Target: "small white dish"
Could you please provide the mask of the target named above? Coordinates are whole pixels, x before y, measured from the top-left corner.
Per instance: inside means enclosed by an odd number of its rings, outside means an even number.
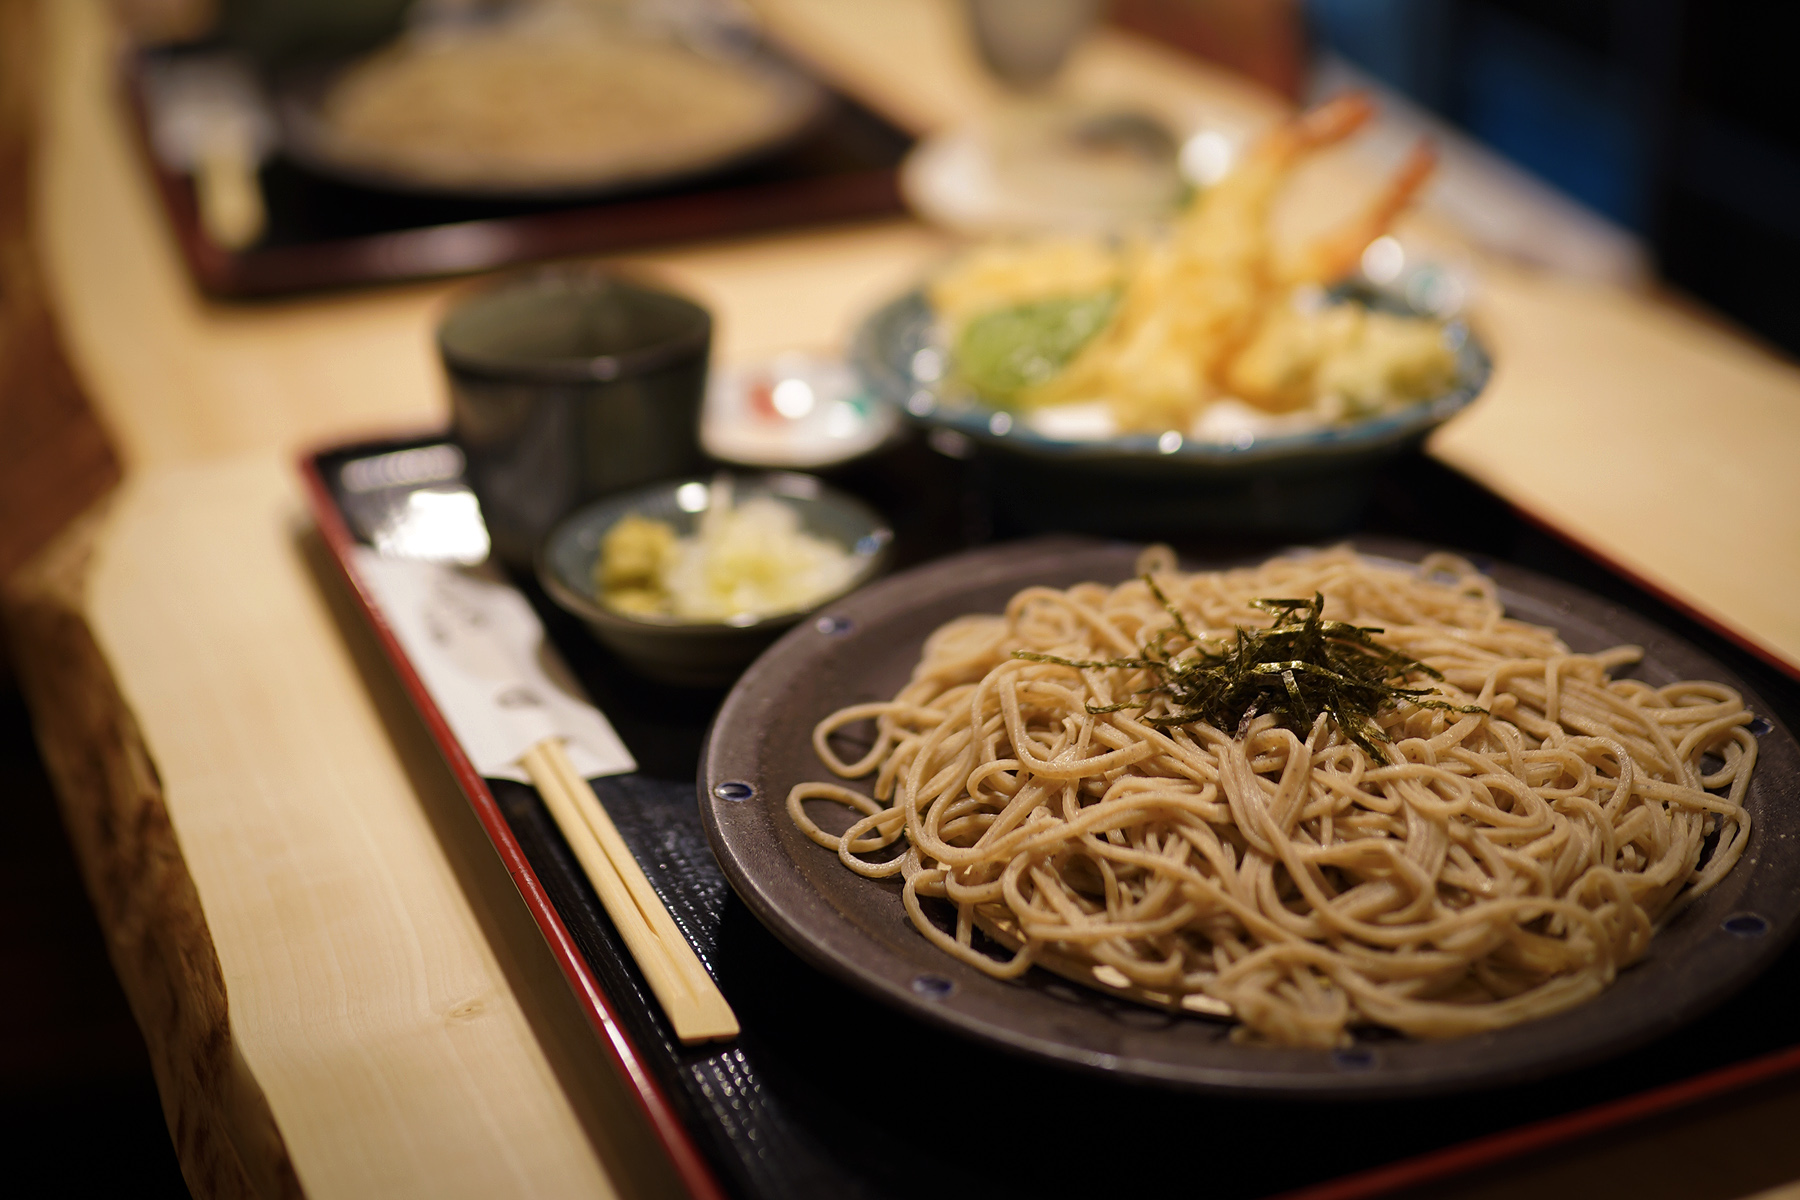
[[[717,368],[711,373],[701,417],[700,440],[708,456],[721,461],[760,468],[815,469],[836,465],[875,451],[897,434],[901,424],[898,413],[864,387],[855,369],[840,359],[792,353],[748,365]]]

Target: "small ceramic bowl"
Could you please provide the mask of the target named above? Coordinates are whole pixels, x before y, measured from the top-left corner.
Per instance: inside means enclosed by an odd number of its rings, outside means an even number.
[[[536,564],[539,581],[555,603],[582,619],[599,641],[640,674],[662,682],[697,687],[728,686],[768,645],[823,605],[877,577],[885,565],[893,534],[883,520],[863,503],[804,474],[772,473],[733,477],[735,502],[766,494],[797,511],[803,531],[842,546],[857,560],[854,573],[844,588],[818,598],[810,608],[760,618],[728,622],[691,621],[669,616],[635,616],[606,607],[597,597],[593,574],[605,533],[629,513],[669,523],[683,537],[693,532],[712,498],[706,479],[677,480],[607,497],[575,511],[556,526],[543,545]]]

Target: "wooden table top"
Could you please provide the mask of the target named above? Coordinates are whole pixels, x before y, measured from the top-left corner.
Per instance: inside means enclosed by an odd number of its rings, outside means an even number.
[[[12,586],[16,644],[42,647],[21,664],[76,844],[159,1071],[180,1148],[197,1192],[347,1196],[675,1194],[493,853],[377,656],[320,583],[291,464],[306,446],[443,423],[447,403],[430,340],[455,284],[429,284],[248,305],[204,300],[186,279],[112,91],[113,34],[100,0],[41,4],[46,91],[35,193],[39,252],[71,358],[127,469],[121,489]],[[1500,366],[1488,396],[1432,440],[1431,452],[1689,610],[1790,665],[1799,663],[1800,513],[1800,370],[1646,297],[1484,262],[1478,315]],[[720,360],[840,345],[859,315],[908,284],[949,248],[944,237],[912,221],[896,220],[680,249],[631,260],[714,308]],[[776,34],[842,83],[917,131],[938,128],[993,102],[943,0],[765,0]],[[1093,93],[1153,93],[1254,127],[1280,115],[1275,99],[1144,43],[1109,32],[1080,52],[1073,85]],[[1307,188],[1326,195],[1357,169],[1327,161]],[[1593,1148],[1559,1187],[1618,1166]],[[1707,1136],[1700,1118],[1677,1136]]]

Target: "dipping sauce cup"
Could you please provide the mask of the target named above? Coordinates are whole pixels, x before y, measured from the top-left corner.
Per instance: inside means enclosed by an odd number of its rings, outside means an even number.
[[[453,396],[451,436],[466,456],[466,476],[480,503],[496,555],[508,565],[529,568],[540,542],[563,515],[599,496],[659,479],[694,473],[704,466],[697,433],[711,333],[710,313],[690,300],[592,268],[544,268],[508,277],[466,299],[451,311],[438,329],[438,344]]]

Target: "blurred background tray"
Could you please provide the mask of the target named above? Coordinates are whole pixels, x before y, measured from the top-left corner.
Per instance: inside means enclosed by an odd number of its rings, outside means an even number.
[[[134,131],[189,271],[202,290],[219,297],[244,298],[472,272],[512,263],[577,254],[606,253],[673,242],[866,217],[901,211],[895,168],[912,144],[909,135],[843,94],[828,91],[822,109],[799,136],[760,157],[714,172],[587,199],[501,200],[381,190],[348,183],[310,169],[277,150],[258,172],[269,222],[262,238],[240,251],[224,249],[202,230],[192,179],[152,152],[149,73],[160,59],[193,51],[151,50],[124,60],[122,81],[132,109]]]
[[[528,580],[517,579],[553,641],[639,761],[639,773],[592,781],[601,801],[738,1014],[744,1034],[728,1045],[681,1047],[672,1037],[635,967],[533,789],[501,779],[463,784],[472,804],[502,819],[488,830],[503,858],[529,862],[526,904],[548,907],[580,953],[564,964],[578,996],[595,983],[636,1056],[727,1193],[744,1197],[914,1195],[922,1182],[956,1179],[962,1191],[993,1197],[1203,1186],[1215,1198],[1290,1194],[1316,1200],[1374,1195],[1510,1160],[1800,1071],[1800,1035],[1790,999],[1800,988],[1800,952],[1790,950],[1757,982],[1698,1023],[1619,1058],[1537,1082],[1431,1099],[1339,1103],[1219,1099],[1122,1084],[1026,1062],[907,1020],[810,968],[766,931],[726,884],[705,839],[695,798],[696,770],[718,694],[653,687],[633,678]],[[1518,518],[1492,495],[1419,456],[1407,456],[1382,477],[1367,530],[1441,543],[1463,533],[1464,546],[1578,585],[1680,634],[1739,673],[1791,727],[1800,715],[1800,685]],[[968,465],[923,452],[914,442],[862,466],[857,480],[839,480],[894,516],[900,566],[993,537]],[[348,461],[436,442],[436,438],[361,443],[322,451],[303,462],[316,519],[341,569],[354,543],[338,478]],[[897,511],[887,481],[905,479],[928,495],[950,496],[961,521]],[[1079,1136],[1089,1152],[1073,1156],[1019,1153],[1052,1126]],[[1194,1147],[1197,1139],[1232,1150],[1182,1156],[1140,1152],[1149,1145]],[[963,1137],[956,1122],[978,1118],[988,1135]]]

